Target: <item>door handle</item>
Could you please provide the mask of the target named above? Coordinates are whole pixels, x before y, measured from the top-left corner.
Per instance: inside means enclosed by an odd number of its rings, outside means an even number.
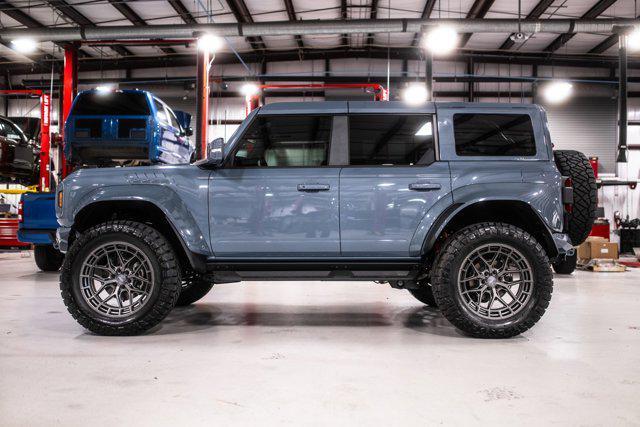
[[[330,185],[328,184],[298,184],[297,186],[297,190],[303,192],[313,192],[326,191],[330,190]]]
[[[441,189],[441,185],[437,183],[419,182],[415,182],[408,185],[409,190],[418,191],[432,191]]]

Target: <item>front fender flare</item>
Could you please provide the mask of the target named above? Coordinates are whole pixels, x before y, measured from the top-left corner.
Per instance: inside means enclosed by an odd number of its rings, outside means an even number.
[[[189,251],[208,256],[212,254],[205,234],[187,207],[176,192],[167,186],[151,184],[129,184],[123,185],[101,187],[87,194],[77,203],[72,212],[74,219],[81,210],[94,203],[114,201],[144,201],[152,204],[161,210],[182,242]]]

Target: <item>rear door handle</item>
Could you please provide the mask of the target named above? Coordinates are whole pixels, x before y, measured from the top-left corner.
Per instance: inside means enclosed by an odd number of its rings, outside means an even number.
[[[298,184],[297,186],[297,190],[303,192],[313,192],[326,191],[330,190],[330,185],[328,184],[308,184],[304,183],[306,184]]]
[[[409,190],[418,191],[432,191],[441,189],[441,185],[437,183],[419,182],[415,182],[408,185]]]

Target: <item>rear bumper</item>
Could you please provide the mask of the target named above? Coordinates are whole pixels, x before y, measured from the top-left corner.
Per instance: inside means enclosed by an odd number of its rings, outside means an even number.
[[[104,162],[108,163],[113,161],[122,160],[150,160],[149,155],[149,149],[150,145],[148,141],[112,141],[100,140],[93,142],[70,142],[65,149],[65,154],[72,162],[77,163],[91,164]]]
[[[26,243],[41,245],[53,245],[55,241],[56,230],[50,229],[19,229],[17,235],[19,241]]]

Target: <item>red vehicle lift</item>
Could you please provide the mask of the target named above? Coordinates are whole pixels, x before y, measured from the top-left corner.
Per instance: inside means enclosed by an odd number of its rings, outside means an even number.
[[[6,90],[0,90],[0,96],[15,95],[38,96],[40,99],[40,152],[39,156],[40,168],[40,172],[37,187],[38,191],[49,191],[51,181],[50,158],[50,114],[51,100],[50,95],[41,90]],[[17,234],[21,213],[19,212],[17,218],[0,218],[0,248],[28,248],[31,244],[20,242],[17,238]],[[12,190],[11,193],[16,194],[18,190]]]
[[[261,92],[265,90],[290,89],[355,89],[357,88],[372,89],[375,101],[389,101],[389,92],[381,84],[375,83],[349,83],[327,84],[317,83],[319,84],[273,84],[255,85],[260,90],[255,94],[245,96],[245,108],[247,116],[252,111],[261,106]]]

